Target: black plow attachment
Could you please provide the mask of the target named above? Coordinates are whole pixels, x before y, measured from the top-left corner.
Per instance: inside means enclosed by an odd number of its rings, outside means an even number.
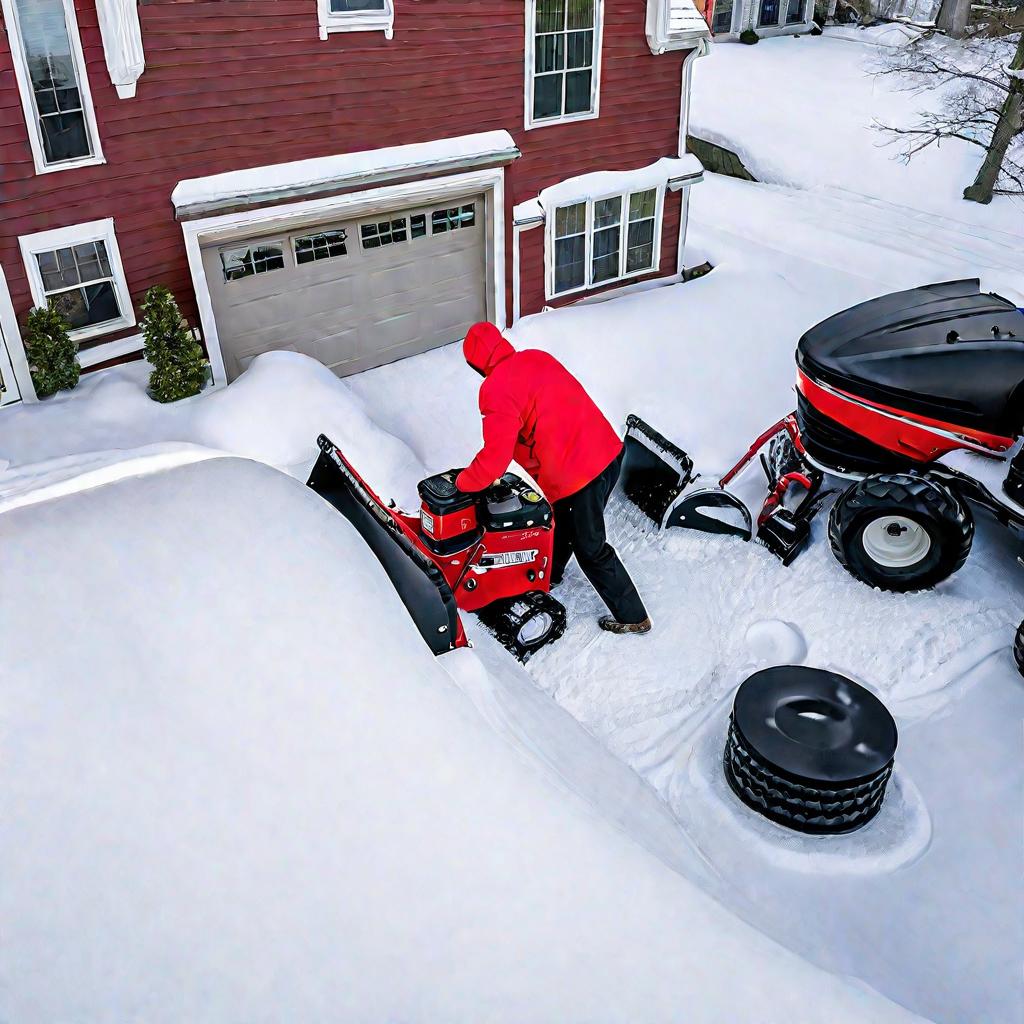
[[[460,625],[454,596],[439,568],[412,543],[380,500],[367,486],[333,443],[322,434],[318,439],[320,454],[306,485],[320,495],[351,522],[375,555],[393,584],[422,636],[434,654],[439,655],[455,648],[459,643]]]
[[[822,490],[823,475],[804,458],[795,417],[787,416],[762,433],[734,467],[712,485],[702,485],[689,456],[635,414],[627,418],[624,459],[620,478],[625,495],[662,528],[677,526],[749,540],[755,535],[755,526],[748,506],[726,488],[767,446],[767,452],[760,455],[760,462],[767,478],[768,493],[756,522],[756,539],[788,566],[801,551],[810,537],[810,523],[831,491]]]
[[[679,526],[715,534],[736,536],[749,541],[753,531],[751,516],[745,504],[721,486],[694,486],[699,480],[689,456],[634,413],[627,418],[624,458],[620,478],[625,495],[662,528]]]

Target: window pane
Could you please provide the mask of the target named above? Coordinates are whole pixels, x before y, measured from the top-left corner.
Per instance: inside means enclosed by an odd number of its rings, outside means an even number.
[[[713,30],[716,33],[728,32],[731,30],[733,7],[733,0],[717,0],[714,7]]]
[[[595,0],[569,0],[568,9],[567,28],[571,30],[577,29],[594,28]]]
[[[620,228],[616,226],[602,231],[595,231],[593,238],[592,276],[594,283],[610,280],[619,276],[619,254]]]
[[[51,304],[68,318],[72,329],[79,329],[105,323],[120,318],[121,313],[112,281],[105,281],[58,294],[51,299]]]
[[[16,0],[22,39],[37,108],[41,116],[39,125],[46,161],[52,163],[92,155],[78,88],[78,82],[69,39],[62,0]]]
[[[574,71],[566,73],[566,87],[565,110],[566,114],[592,111],[591,98],[591,91],[592,71],[588,69],[584,71]]]
[[[41,117],[39,121],[42,136],[46,163],[54,163],[90,155],[91,151],[83,112],[52,115]]]
[[[621,197],[614,197],[607,199],[599,200],[594,203],[594,230],[619,224],[621,220],[621,208],[622,202]]]
[[[417,214],[412,216],[410,221],[411,229],[411,237],[414,239],[425,236],[427,232],[426,225],[426,214]]]
[[[593,60],[593,30],[573,32],[567,34],[567,67],[572,68],[580,68],[592,66]]]
[[[586,217],[586,204],[581,202],[570,206],[556,208],[555,225],[556,237],[560,238],[576,234],[581,234],[585,231]]]
[[[475,223],[475,204],[462,206],[459,215],[461,224],[459,225],[463,227],[473,226]]]
[[[564,45],[566,37],[564,33],[538,36],[536,42],[535,65],[535,73],[540,73],[563,70],[564,66]]]
[[[803,21],[803,0],[788,0],[786,22],[789,24],[799,23]]]
[[[365,224],[360,227],[361,242],[364,249],[372,249],[398,242],[406,241],[408,236],[407,222],[405,218],[398,219],[370,224]]]
[[[347,235],[343,229],[327,231],[295,239],[294,247],[297,264],[304,264],[320,260],[329,259],[347,254],[347,247],[346,243]]]
[[[630,206],[629,217],[631,221],[648,218],[653,218],[655,214],[657,192],[654,188],[643,192],[633,193],[630,197]]]
[[[555,293],[561,292],[582,286],[585,282],[585,237],[581,235],[570,238],[557,240],[555,244]]]
[[[232,281],[284,268],[283,247],[282,243],[265,243],[257,246],[248,246],[221,252],[220,255],[225,281]]]
[[[651,219],[631,224],[628,229],[628,239],[626,272],[631,273],[647,269],[653,269],[654,255],[653,241],[655,220]]]
[[[346,13],[356,11],[381,11],[385,10],[385,4],[384,0],[330,0],[330,11],[333,13]]]
[[[558,73],[534,78],[534,106],[533,115],[534,119],[540,119],[559,116],[562,112],[562,91],[563,75]]]
[[[565,0],[537,0],[536,9],[536,33],[559,31],[565,30]]]
[[[779,18],[779,0],[762,0],[760,9],[759,22],[759,26],[774,26],[778,24]]]

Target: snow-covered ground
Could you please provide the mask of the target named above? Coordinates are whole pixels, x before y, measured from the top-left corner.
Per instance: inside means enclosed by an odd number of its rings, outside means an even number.
[[[968,566],[929,594],[888,595],[863,588],[833,562],[818,522],[810,548],[787,570],[757,545],[680,533],[660,535],[624,504],[613,505],[613,537],[651,609],[657,628],[648,638],[614,638],[597,631],[598,598],[573,572],[558,593],[571,613],[567,636],[520,668],[469,620],[477,651],[431,662],[410,638],[410,625],[344,522],[285,478],[209,456],[210,450],[253,458],[304,480],[321,430],[333,436],[383,495],[411,505],[419,477],[469,460],[480,440],[475,378],[454,346],[345,380],[290,352],[263,356],[229,389],[168,408],[148,402],[138,367],[113,370],[40,407],[5,410],[0,428],[0,524],[18,557],[5,570],[4,657],[38,667],[56,697],[15,676],[7,733],[18,736],[11,836],[33,840],[2,868],[4,912],[29,921],[17,955],[30,956],[77,917],[96,922],[108,908],[88,888],[125,868],[137,903],[118,907],[116,923],[148,936],[137,952],[169,957],[163,938],[195,940],[199,911],[156,936],[134,916],[139,906],[170,914],[143,876],[173,828],[192,829],[207,861],[173,859],[190,895],[205,899],[227,851],[262,836],[272,807],[307,877],[319,878],[332,853],[316,823],[341,820],[326,792],[368,814],[387,858],[393,855],[375,798],[391,806],[390,822],[419,853],[415,800],[441,806],[420,775],[437,743],[465,814],[438,829],[469,829],[476,852],[522,833],[540,880],[512,872],[534,914],[547,884],[577,893],[525,939],[563,956],[577,938],[557,914],[593,922],[578,890],[642,893],[622,941],[646,946],[641,974],[615,1004],[600,1002],[623,973],[595,985],[593,1003],[556,1001],[566,986],[593,982],[575,960],[561,988],[535,956],[508,977],[550,1001],[531,1004],[530,1019],[595,1019],[658,1019],[660,986],[680,982],[665,1004],[697,1020],[843,1020],[850,992],[810,974],[823,996],[795,1011],[787,990],[750,1012],[746,974],[724,983],[675,932],[724,937],[719,967],[747,940],[717,918],[697,921],[693,888],[665,889],[648,860],[592,868],[619,840],[591,820],[586,838],[537,834],[521,781],[501,758],[508,742],[672,869],[814,964],[859,979],[935,1022],[1019,1021],[1024,902],[1019,870],[1020,729],[1024,691],[1007,649],[1024,609],[1015,547],[1005,532],[981,522]],[[724,470],[762,428],[793,407],[793,347],[803,331],[827,315],[876,294],[962,275],[1024,303],[1021,208],[1002,200],[986,209],[957,200],[970,159],[953,148],[902,166],[868,128],[872,116],[913,113],[862,74],[868,48],[842,40],[782,39],[716,49],[695,74],[694,127],[712,125],[768,184],[711,177],[693,191],[688,260],[716,265],[707,278],[523,319],[509,335],[516,344],[551,349],[582,379],[615,423],[634,410],[688,450],[706,473]],[[897,775],[884,813],[862,832],[838,841],[795,838],[747,813],[723,788],[716,768],[730,693],[754,666],[799,660],[849,673],[882,695],[901,725]],[[474,951],[455,997],[473,999],[488,969],[505,972],[524,914],[489,961],[472,940],[503,926],[489,852],[455,857],[448,832],[425,842],[425,881],[402,937],[421,936],[437,891],[468,917],[498,906],[475,933],[462,924],[438,958]],[[273,847],[252,854],[211,911],[226,944],[197,947],[226,969],[225,999],[239,1000],[232,971],[249,956],[275,971],[306,907],[328,935],[351,893],[339,887],[320,909],[303,889],[293,914],[274,902],[273,949],[254,952],[249,906],[239,927],[225,925],[238,900],[283,879]],[[61,786],[90,764],[72,809],[129,807],[138,862],[99,859],[90,877],[79,854],[102,836],[90,832],[69,861],[83,890],[64,912],[47,896],[35,918],[32,900],[64,863]],[[393,916],[384,900],[360,900],[347,972],[365,968],[367,999],[385,932],[368,911]],[[404,1019],[438,1019],[432,994],[407,1011],[417,985],[434,994],[448,964],[424,960],[386,1006]],[[249,749],[228,745],[230,778],[247,780],[237,832],[219,837],[213,824],[229,794],[217,781],[219,749],[235,728]],[[88,655],[89,673],[32,631],[30,608],[55,604],[58,620]],[[616,901],[593,927],[595,978],[619,952],[606,923],[623,910]],[[351,892],[377,892],[370,840],[357,850]],[[140,714],[143,738],[156,735],[157,711],[173,725],[149,763],[129,733]],[[449,707],[451,678],[500,737]],[[91,949],[54,958],[74,991]],[[441,871],[450,857],[470,870],[460,895]],[[179,543],[149,551],[166,511]],[[316,937],[302,943],[319,978],[328,953]],[[64,567],[67,594],[51,575],[31,583],[38,563]],[[266,765],[253,751],[270,727],[275,755]],[[364,798],[326,781],[340,777],[371,785]],[[315,805],[286,806],[296,778]],[[647,892],[680,918],[648,917]],[[96,767],[87,755],[111,735],[117,743]],[[299,1004],[342,989],[290,989]],[[109,545],[110,565],[90,554],[99,535]],[[126,636],[130,645],[111,662],[97,659]],[[739,1002],[725,1005],[709,994],[726,984]],[[428,721],[407,754],[401,746],[425,714]],[[197,657],[170,628],[179,616]],[[35,875],[28,859],[54,836]],[[887,1020],[873,1005],[848,1019]],[[742,484],[752,497],[761,485],[756,468]],[[462,772],[498,779],[466,788]],[[170,824],[146,816],[170,802]],[[452,741],[457,714],[471,738]],[[203,786],[215,795],[194,819]],[[315,762],[296,753],[310,735]],[[396,868],[403,881],[416,869],[411,858]],[[780,102],[753,105],[771,87]],[[29,770],[42,757],[56,776]],[[663,955],[672,972],[648,965]]]
[[[5,512],[0,518],[5,567],[0,597],[4,770],[0,799],[0,917],[4,921],[0,1016],[10,1022],[109,1022],[446,1021],[668,1021],[901,1022],[917,1019],[866,989],[814,968],[733,917],[686,879],[607,824],[536,762],[500,739],[470,707],[444,668],[468,680],[485,673],[470,650],[434,661],[358,533],[299,482],[248,460],[213,457]],[[601,777],[614,795],[643,797],[581,728],[558,727],[583,773]],[[649,801],[639,839],[661,845],[668,826]]]
[[[753,47],[721,46],[695,65],[690,126],[692,134],[736,151],[759,182],[803,188],[809,212],[823,199],[820,220],[833,226],[842,198],[853,201],[846,214],[855,220],[867,216],[892,241],[904,223],[913,228],[904,246],[906,253],[927,256],[936,231],[940,248],[961,235],[958,246],[968,252],[1010,249],[1006,256],[1022,256],[1010,238],[1024,239],[1024,200],[997,196],[989,207],[963,201],[962,192],[974,179],[983,151],[967,142],[949,139],[921,151],[908,164],[899,159],[899,151],[874,127],[878,122],[903,129],[917,123],[919,110],[937,109],[943,93],[917,93],[898,88],[898,81],[870,74],[878,64],[878,48],[826,34],[823,38],[785,37],[763,40]],[[870,39],[871,31],[853,33]]]

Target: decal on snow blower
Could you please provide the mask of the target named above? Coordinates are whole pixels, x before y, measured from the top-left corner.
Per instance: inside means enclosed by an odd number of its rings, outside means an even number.
[[[472,571],[478,573],[486,572],[492,569],[509,567],[532,563],[538,555],[538,549],[524,549],[483,555],[478,563],[472,566]]]

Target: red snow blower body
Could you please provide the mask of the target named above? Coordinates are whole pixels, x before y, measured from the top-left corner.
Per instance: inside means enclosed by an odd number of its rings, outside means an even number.
[[[469,644],[458,611],[476,612],[487,628],[522,661],[563,634],[566,619],[564,607],[549,594],[554,522],[550,504],[532,486],[510,472],[480,495],[462,492],[454,485],[457,470],[429,477],[417,484],[421,503],[417,513],[406,512],[382,502],[329,437],[319,436],[320,453],[307,484],[353,523],[383,566],[431,650],[437,655]]]
[[[759,455],[769,492],[756,522],[756,538],[788,564],[808,542],[811,521],[828,495],[839,492],[829,517],[829,540],[836,559],[855,577],[882,590],[907,591],[931,587],[961,568],[969,554],[974,530],[972,507],[983,509],[1024,538],[1024,454],[1007,457],[1024,430],[1024,312],[1000,296],[982,293],[977,279],[929,285],[880,297],[836,314],[806,332],[797,346],[797,408],[760,435],[736,466],[710,486],[701,486],[689,457],[633,416],[627,430],[626,494],[641,485],[638,504],[663,525],[677,525],[752,538],[755,528],[746,506],[727,489],[732,480]],[[969,473],[939,461],[960,450],[980,456]],[[992,459],[1003,482],[986,485]],[[825,491],[826,478],[840,486]]]

